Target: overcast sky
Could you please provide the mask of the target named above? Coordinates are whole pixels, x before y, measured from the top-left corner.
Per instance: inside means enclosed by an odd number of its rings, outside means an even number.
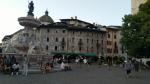
[[[122,17],[126,14],[130,14],[131,12],[131,1],[129,0],[33,0],[34,4],[34,13],[35,17],[39,18],[41,16],[45,14],[45,12],[46,8],[49,12],[49,15],[52,17],[55,22],[59,21],[59,19],[64,19],[76,16],[78,17],[78,19],[92,23],[94,22],[103,25],[121,25],[122,23]],[[0,43],[2,39],[5,35],[9,35],[17,31],[18,30],[24,28],[18,24],[18,17],[22,17],[27,15],[28,9],[28,2],[32,1],[30,0],[0,0],[0,41]]]

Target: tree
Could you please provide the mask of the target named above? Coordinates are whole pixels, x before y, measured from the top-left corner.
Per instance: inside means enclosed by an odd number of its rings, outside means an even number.
[[[121,40],[122,43],[125,48],[126,51],[129,56],[132,56],[137,58],[146,57],[150,57],[150,0],[149,0],[144,4],[140,5],[139,10],[139,12],[137,14],[133,15],[125,15],[123,19],[122,32],[122,36],[123,36]]]

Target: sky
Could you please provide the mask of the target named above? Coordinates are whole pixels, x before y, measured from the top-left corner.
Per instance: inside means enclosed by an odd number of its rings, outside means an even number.
[[[51,16],[54,21],[58,23],[59,19],[66,19],[68,18],[77,16],[78,19],[88,22],[93,23],[95,23],[108,26],[109,25],[122,25],[122,17],[127,14],[130,14],[131,12],[131,0],[32,0],[33,2],[34,2],[34,16],[38,18],[45,14],[45,11],[48,10],[49,12],[49,16]],[[19,30],[24,28],[23,26],[19,25],[18,20],[19,17],[23,17],[27,16],[28,8],[28,4],[31,0],[5,0],[0,0],[0,41],[1,42],[3,41],[1,41],[5,35],[10,35]]]

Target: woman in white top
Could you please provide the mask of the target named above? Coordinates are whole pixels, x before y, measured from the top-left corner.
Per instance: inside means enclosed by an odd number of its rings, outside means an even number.
[[[84,64],[87,64],[87,60],[86,57],[83,61]]]
[[[60,66],[61,70],[64,70],[65,69],[65,65],[63,61]]]
[[[13,68],[11,75],[14,75],[15,72],[17,76],[19,72],[19,68],[20,66],[18,62],[17,62],[12,65],[12,70]]]
[[[78,64],[80,59],[78,58],[77,57],[75,61],[76,63],[77,64]]]

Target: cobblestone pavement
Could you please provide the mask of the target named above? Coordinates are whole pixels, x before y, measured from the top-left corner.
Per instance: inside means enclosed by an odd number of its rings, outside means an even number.
[[[137,74],[137,76],[136,78],[134,73],[133,76],[134,77],[128,78],[125,73],[125,72],[122,68],[114,67],[109,68],[105,66],[99,67],[95,65],[93,65],[89,67],[87,66],[82,66],[82,68],[79,68],[79,66],[74,66],[72,71],[62,72],[53,72],[46,74],[38,73],[30,74],[27,76],[23,76],[21,75],[17,76],[13,76],[0,74],[0,84],[150,84],[150,71],[142,71]]]

